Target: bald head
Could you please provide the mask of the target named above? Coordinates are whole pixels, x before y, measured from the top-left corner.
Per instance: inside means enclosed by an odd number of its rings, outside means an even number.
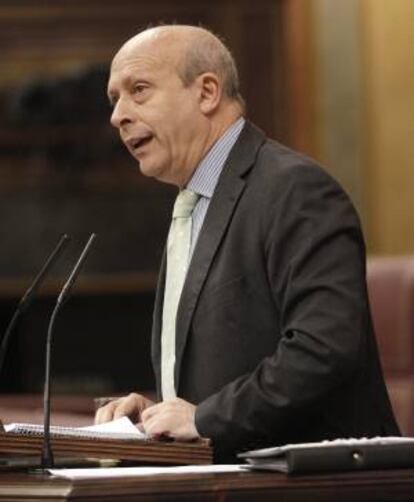
[[[164,25],[147,29],[127,41],[121,48],[113,59],[112,67],[116,66],[120,60],[144,48],[150,47],[159,49],[160,66],[166,62],[174,65],[179,76],[185,86],[189,85],[201,74],[209,72],[214,73],[220,81],[223,97],[236,102],[244,109],[244,101],[240,94],[238,72],[233,58],[229,50],[219,38],[206,29],[194,26],[184,25]]]
[[[138,161],[142,172],[161,181],[172,183],[182,187],[190,178],[193,172],[212,146],[243,113],[243,101],[239,94],[237,74],[234,62],[228,50],[220,40],[208,31],[197,27],[173,25],[147,29],[126,42],[113,59],[108,86],[108,96],[113,106],[111,122],[119,131],[122,140],[130,152]]]

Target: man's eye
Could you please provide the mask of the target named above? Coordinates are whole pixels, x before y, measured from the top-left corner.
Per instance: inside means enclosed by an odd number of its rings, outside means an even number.
[[[109,105],[112,109],[113,108],[116,106],[118,99],[118,98],[113,97],[115,98],[110,98],[109,101]]]
[[[140,94],[145,91],[146,87],[146,86],[142,84],[138,84],[134,86],[134,91],[136,94]]]

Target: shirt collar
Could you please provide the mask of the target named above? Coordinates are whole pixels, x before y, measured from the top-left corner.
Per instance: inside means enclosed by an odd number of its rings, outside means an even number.
[[[233,123],[217,141],[213,145],[209,151],[199,164],[193,174],[186,187],[191,190],[204,197],[211,198],[225,163],[231,151],[241,132],[245,123],[245,119],[241,116],[237,121]]]

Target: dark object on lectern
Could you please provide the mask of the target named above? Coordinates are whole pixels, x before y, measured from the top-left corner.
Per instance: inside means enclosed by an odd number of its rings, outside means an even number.
[[[256,456],[255,451],[239,455],[250,463],[249,468],[260,470],[270,470],[286,472],[290,474],[300,474],[321,472],[350,471],[377,469],[414,468],[414,440],[407,439],[406,441],[385,442],[369,443],[356,441],[352,444],[330,445],[324,446],[322,442],[320,446],[285,449],[283,453],[271,456]]]
[[[35,278],[32,283],[24,294],[19,303],[7,327],[0,346],[0,376],[2,371],[3,365],[11,334],[17,321],[20,316],[29,306],[31,304],[35,294],[45,278],[48,272],[70,240],[70,238],[65,233],[60,239],[58,243]]]

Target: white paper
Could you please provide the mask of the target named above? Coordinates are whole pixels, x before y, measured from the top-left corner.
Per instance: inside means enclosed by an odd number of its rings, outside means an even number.
[[[122,418],[102,424],[79,428],[75,427],[50,426],[50,432],[51,436],[58,435],[68,437],[81,437],[94,439],[105,438],[109,439],[126,440],[147,439],[146,435],[137,429],[127,417]],[[6,432],[11,432],[26,435],[33,435],[38,436],[43,434],[43,425],[23,423],[13,423],[4,425]]]
[[[128,433],[137,435],[137,437],[145,438],[147,436],[139,430],[131,421],[128,417],[125,416],[118,419],[112,421],[97,425],[87,426],[79,429],[95,432],[101,432],[124,433]]]
[[[130,477],[143,476],[166,475],[199,474],[233,473],[236,472],[246,472],[246,465],[238,464],[232,464],[228,465],[224,464],[222,465],[193,465],[183,466],[161,467],[124,467],[102,468],[50,469],[49,472],[56,476],[72,479],[92,479],[116,477]]]

